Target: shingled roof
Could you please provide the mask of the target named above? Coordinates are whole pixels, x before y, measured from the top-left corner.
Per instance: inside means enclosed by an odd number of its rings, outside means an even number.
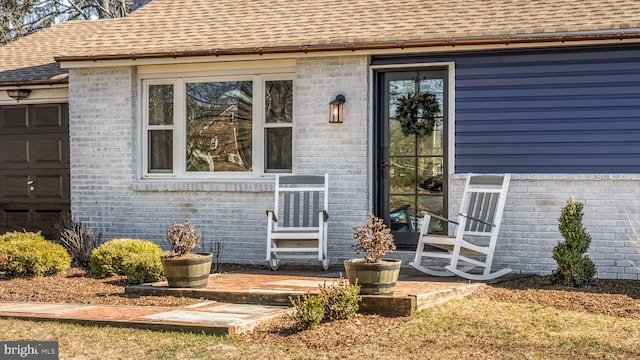
[[[417,1],[361,0],[192,0],[188,1],[152,0],[149,4],[121,19],[64,23],[0,48],[0,84],[12,79],[37,80],[37,70],[47,71],[55,66],[53,59],[61,61],[124,59],[210,55],[284,53],[341,50],[385,49],[447,45],[485,44],[511,42],[531,42],[636,38],[640,36],[640,1],[628,0],[439,0]],[[34,66],[19,70],[20,66]]]

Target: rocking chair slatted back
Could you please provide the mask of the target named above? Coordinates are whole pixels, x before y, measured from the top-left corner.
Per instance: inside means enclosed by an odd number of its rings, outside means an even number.
[[[431,275],[440,276],[449,276],[456,275],[474,280],[486,280],[495,278],[508,273],[511,269],[503,269],[492,273],[493,256],[503,215],[510,178],[510,174],[496,175],[470,174],[466,181],[459,214],[457,221],[450,220],[431,214],[425,214],[414,261],[409,264],[419,270]],[[428,234],[429,222],[432,217],[457,225],[456,236],[445,236]],[[469,273],[475,269],[483,270],[481,274]],[[425,258],[430,260],[429,264],[421,264]],[[441,260],[449,262],[443,266]]]
[[[321,261],[325,270],[328,266],[326,236],[328,213],[328,173],[323,176],[302,176],[298,175],[286,176],[276,175],[274,211],[268,210],[266,215],[269,217],[267,243],[267,262],[272,269],[276,269],[281,258],[316,258]]]
[[[316,213],[322,209],[326,209],[328,202],[324,201],[326,197],[324,194],[325,190],[324,181],[324,176],[287,176],[285,177],[279,177],[279,189],[276,191],[282,193],[282,205],[283,209],[281,222],[283,227],[317,227],[319,223]],[[323,204],[319,203],[322,195],[323,200]],[[308,185],[319,185],[313,187]]]

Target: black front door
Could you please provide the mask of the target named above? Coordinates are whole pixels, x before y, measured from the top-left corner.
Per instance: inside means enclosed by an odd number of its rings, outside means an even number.
[[[375,116],[376,166],[374,183],[376,191],[375,208],[376,215],[384,219],[394,234],[398,249],[415,249],[424,211],[441,215],[447,215],[447,166],[446,162],[447,136],[447,70],[441,67],[410,71],[378,71],[375,75]],[[430,225],[430,232],[442,232],[446,230],[440,222],[432,221]]]

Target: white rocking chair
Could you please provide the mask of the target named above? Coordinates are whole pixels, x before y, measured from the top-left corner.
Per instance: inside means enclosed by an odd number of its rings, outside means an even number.
[[[298,259],[302,258],[315,259],[320,261],[324,270],[329,270],[329,261],[327,253],[328,189],[328,173],[323,176],[276,176],[275,185],[275,197],[274,210],[266,210],[268,218],[266,261],[270,269],[277,270],[282,258]]]
[[[470,174],[466,181],[458,221],[451,220],[432,214],[426,214],[422,225],[414,261],[408,264],[416,269],[430,275],[439,276],[451,276],[456,275],[471,280],[481,281],[495,279],[508,273],[512,270],[507,268],[492,272],[492,262],[510,180],[510,174],[498,175],[488,175]],[[457,225],[455,237],[427,234],[431,217]],[[429,264],[423,264],[423,259],[428,259]],[[476,269],[482,269],[481,273],[472,272]]]

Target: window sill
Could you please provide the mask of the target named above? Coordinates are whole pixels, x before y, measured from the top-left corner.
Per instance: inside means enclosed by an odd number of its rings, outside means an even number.
[[[139,192],[183,192],[187,191],[196,192],[274,192],[274,179],[270,178],[250,179],[244,178],[234,179],[230,178],[228,179],[192,179],[186,180],[168,179],[147,179],[134,181],[131,186],[131,190]]]

